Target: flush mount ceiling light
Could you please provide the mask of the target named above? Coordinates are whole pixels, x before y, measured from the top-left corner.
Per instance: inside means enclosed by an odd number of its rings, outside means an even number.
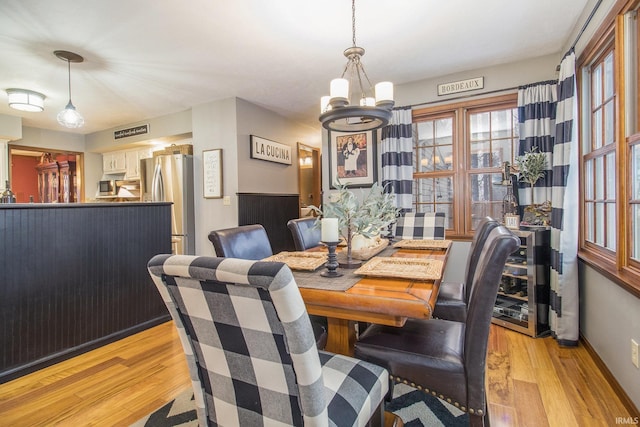
[[[32,112],[40,112],[44,110],[44,100],[45,96],[43,94],[33,91],[24,89],[10,88],[12,89],[5,89],[8,96],[8,103],[10,107],[18,110]]]
[[[71,100],[71,90],[70,67],[70,62],[78,63],[83,62],[85,58],[75,53],[61,50],[57,50],[53,53],[60,59],[67,61],[68,65],[68,77],[69,99],[68,103],[65,108],[65,109],[58,113],[57,118],[58,123],[68,128],[77,128],[83,126],[84,122],[84,118],[76,110]]]
[[[394,104],[393,97],[393,84],[389,82],[381,82],[375,85],[375,98],[372,85],[364,69],[361,59],[365,52],[363,48],[356,46],[355,5],[355,0],[352,0],[352,20],[353,46],[345,50],[344,54],[348,59],[347,63],[341,77],[330,82],[330,96],[322,96],[321,101],[321,114],[319,118],[324,128],[335,131],[352,132],[372,130],[387,125],[392,115],[391,110]]]

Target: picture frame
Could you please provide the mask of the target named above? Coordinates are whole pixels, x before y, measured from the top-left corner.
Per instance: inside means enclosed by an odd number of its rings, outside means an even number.
[[[223,193],[222,154],[222,149],[203,150],[203,192],[204,198],[210,199],[223,198]]]
[[[336,189],[337,179],[342,184],[354,188],[372,186],[377,180],[377,144],[375,131],[343,132],[329,131],[328,135],[329,173],[330,189]],[[352,141],[352,148],[348,147]]]

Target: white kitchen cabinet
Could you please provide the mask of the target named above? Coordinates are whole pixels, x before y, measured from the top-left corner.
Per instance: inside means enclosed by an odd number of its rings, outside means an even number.
[[[107,174],[122,173],[126,173],[126,155],[124,151],[117,151],[103,154],[103,173]]]
[[[140,177],[139,167],[140,151],[136,150],[131,151],[125,151],[126,162],[126,166],[125,179],[139,179]]]

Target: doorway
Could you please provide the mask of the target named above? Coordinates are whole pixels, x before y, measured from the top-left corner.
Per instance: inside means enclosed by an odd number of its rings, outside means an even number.
[[[84,193],[82,189],[83,163],[83,153],[38,147],[32,147],[8,144],[9,162],[9,177],[12,190],[16,197],[16,203],[29,203],[82,202]]]
[[[298,168],[298,177],[300,205],[300,217],[312,215],[312,211],[307,207],[313,205],[318,207],[322,204],[321,191],[321,158],[319,149],[298,142],[298,157],[299,161]]]

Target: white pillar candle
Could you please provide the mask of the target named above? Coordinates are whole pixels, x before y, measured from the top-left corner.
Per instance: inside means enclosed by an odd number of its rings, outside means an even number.
[[[375,97],[377,103],[384,102],[393,101],[394,94],[393,93],[393,84],[390,82],[381,82],[375,85]]]
[[[338,218],[323,218],[321,221],[321,240],[324,242],[339,242]]]
[[[330,98],[348,99],[349,95],[349,80],[342,78],[337,78],[330,81]]]

